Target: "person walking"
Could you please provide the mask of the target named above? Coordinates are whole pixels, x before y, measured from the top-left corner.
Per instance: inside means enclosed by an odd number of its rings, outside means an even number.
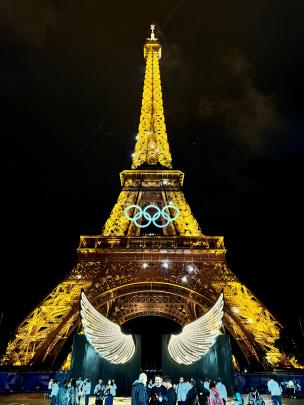
[[[147,380],[147,376],[145,373],[141,373],[138,379],[134,381],[132,385],[131,398],[131,405],[147,405],[147,395],[146,388]]]
[[[273,404],[274,405],[282,405],[282,390],[278,383],[271,377],[268,380],[267,385],[268,391],[269,391],[272,398]]]

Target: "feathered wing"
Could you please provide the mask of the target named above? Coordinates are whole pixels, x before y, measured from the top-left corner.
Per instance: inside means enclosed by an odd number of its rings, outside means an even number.
[[[171,335],[168,346],[168,350],[171,357],[179,364],[190,364],[200,359],[211,347],[214,343],[216,338],[220,333],[220,329],[222,325],[224,300],[223,294],[222,292],[213,307],[208,312],[196,320],[185,326],[179,335]]]
[[[135,345],[132,336],[123,334],[119,325],[116,324],[105,317],[96,310],[89,301],[83,291],[81,297],[81,318],[83,329],[87,339],[92,345],[101,357],[102,357],[114,364],[124,364],[130,360],[134,354],[135,350]]]

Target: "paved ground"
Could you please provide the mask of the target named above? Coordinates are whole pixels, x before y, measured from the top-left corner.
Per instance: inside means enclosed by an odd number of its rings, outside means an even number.
[[[42,393],[38,393],[16,394],[0,394],[0,405],[50,405],[50,399],[44,399]],[[113,405],[130,405],[130,397],[116,397]],[[89,405],[95,405],[95,398],[96,397],[92,396],[89,401]],[[81,401],[80,405],[84,405],[84,401]],[[302,405],[301,403],[296,405]],[[292,404],[295,405],[297,404]],[[304,405],[304,401],[303,404]]]
[[[0,394],[0,405],[49,405],[50,400],[46,399],[43,399],[43,394],[39,393],[33,393],[31,394]],[[291,399],[283,398],[283,405],[304,405],[304,399]],[[116,397],[113,405],[130,405],[130,397]],[[95,405],[95,398],[91,396],[90,400],[89,405]],[[271,405],[272,403],[269,398],[264,396],[267,405]],[[231,405],[232,401],[228,399],[227,405]],[[83,400],[81,404],[83,405]]]

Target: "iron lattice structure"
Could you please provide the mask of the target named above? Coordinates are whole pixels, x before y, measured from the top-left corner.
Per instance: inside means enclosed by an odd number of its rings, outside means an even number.
[[[10,342],[1,365],[54,365],[64,344],[72,333],[80,330],[79,303],[80,292],[82,288],[92,304],[104,315],[120,325],[133,318],[145,315],[154,315],[166,317],[184,325],[194,320],[208,310],[223,289],[225,300],[225,311],[223,332],[228,331],[238,344],[249,364],[258,363],[262,368],[297,365],[281,353],[274,343],[279,338],[281,325],[254,294],[237,278],[227,266],[225,259],[226,250],[223,236],[205,236],[189,207],[182,190],[184,174],[171,168],[171,159],[164,118],[159,67],[159,59],[161,55],[161,47],[153,32],[144,45],[144,54],[146,61],[146,70],[138,137],[133,158],[132,169],[123,171],[120,176],[122,190],[99,236],[80,236],[77,264],[65,278],[34,310],[18,327],[15,338]],[[132,204],[142,207],[153,204],[161,207],[174,204],[179,210],[179,217],[164,228],[141,228],[125,217],[124,210]],[[166,210],[170,216],[170,208]]]

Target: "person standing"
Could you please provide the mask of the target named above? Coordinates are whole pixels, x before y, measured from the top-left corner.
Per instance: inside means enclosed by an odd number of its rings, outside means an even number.
[[[281,393],[282,395],[282,390],[278,383],[274,380],[271,378],[269,378],[267,384],[268,390],[270,393],[274,405],[282,405],[282,398]]]
[[[145,373],[141,373],[139,376],[138,380],[135,380],[132,385],[131,400],[131,405],[147,405],[147,395],[146,388],[147,380],[147,376]]]
[[[295,382],[296,392],[296,398],[297,396],[297,392],[301,393],[302,389],[302,388],[300,384],[300,380],[298,380]]]
[[[54,378],[51,378],[48,384],[48,390],[47,394],[46,399],[50,399],[51,397],[52,386],[54,381]]]
[[[195,401],[197,397],[197,389],[196,382],[192,377],[190,380],[191,387],[189,391],[187,392],[185,404],[188,405],[194,405]]]
[[[103,383],[103,379],[99,379],[97,384],[94,389],[95,401],[95,405],[103,405],[104,395],[105,386]]]
[[[290,398],[296,398],[295,393],[296,389],[295,391],[295,386],[293,380],[290,379],[287,383],[288,391],[288,395],[289,393]]]
[[[210,389],[209,385],[210,379],[207,377],[205,377],[204,382],[203,384],[205,389],[207,389],[210,393]]]
[[[67,380],[65,380],[59,384],[58,401],[58,405],[67,405],[67,388],[68,390],[67,384]]]
[[[110,379],[109,379],[104,391],[104,405],[112,405],[113,401],[113,397],[111,393],[112,384],[112,380]]]
[[[224,405],[223,399],[222,398],[218,390],[214,381],[210,381],[209,386],[210,390],[209,401],[210,405]]]
[[[150,396],[149,401],[149,405],[160,405],[164,396],[166,392],[166,390],[162,383],[162,378],[159,376],[155,376],[154,383],[155,384],[152,384],[149,394]]]
[[[191,383],[190,383],[189,379],[186,379],[185,383],[187,391],[188,392],[192,387]]]
[[[75,378],[71,378],[70,382],[68,386],[67,393],[67,405],[78,405],[79,403],[78,391]]]
[[[51,392],[51,400],[50,405],[56,405],[57,400],[59,391],[59,385],[57,380],[55,378],[53,381]]]
[[[115,379],[112,379],[111,391],[112,397],[112,403],[113,405],[113,400],[116,395],[117,390],[117,386],[115,382]]]
[[[176,390],[178,405],[185,405],[185,404],[187,393],[189,390],[189,388],[185,382],[183,377],[182,376],[179,378],[179,382],[177,385],[175,390]]]
[[[169,377],[165,377],[163,381],[163,383],[166,389],[166,395],[163,399],[163,405],[176,405],[177,397],[177,395],[175,389],[173,388],[171,379]]]
[[[240,392],[236,389],[234,393],[233,394],[234,401],[234,405],[243,405],[243,398]]]
[[[208,405],[210,390],[206,388],[205,387],[203,382],[199,379],[197,379],[196,382],[197,394],[199,402],[200,405]],[[209,386],[209,381],[208,383],[208,388]]]
[[[84,381],[83,388],[83,392],[85,403],[85,405],[88,405],[89,403],[89,399],[91,392],[91,382],[89,378],[86,378]]]
[[[217,381],[216,387],[224,403],[224,405],[226,405],[227,399],[228,398],[227,393],[226,387],[222,382],[221,378],[218,378]]]
[[[84,394],[83,390],[84,388],[84,380],[83,382],[82,377],[79,377],[77,381],[76,382],[78,398],[79,398],[79,405],[81,401],[81,397],[82,398]]]

